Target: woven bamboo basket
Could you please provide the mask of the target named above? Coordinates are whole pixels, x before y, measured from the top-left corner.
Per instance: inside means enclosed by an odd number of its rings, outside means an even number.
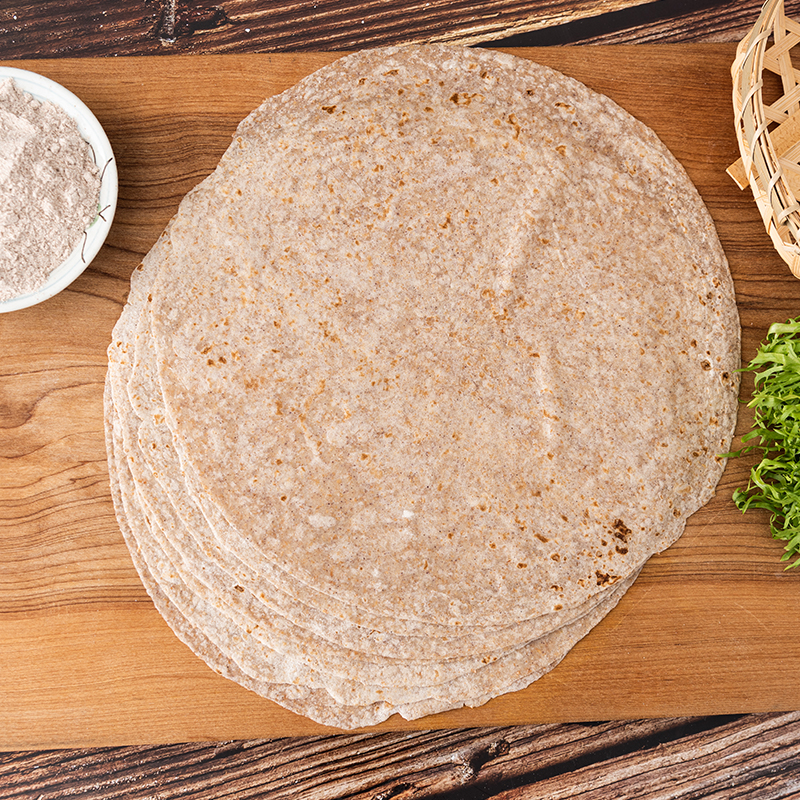
[[[741,159],[729,167],[728,172],[743,190],[749,185],[769,235],[776,249],[796,277],[800,278],[800,166],[800,72],[792,64],[792,49],[800,43],[800,24],[785,16],[783,0],[767,0],[751,32],[740,42],[732,69],[735,124]],[[778,98],[767,104],[763,96],[766,71],[779,76]]]

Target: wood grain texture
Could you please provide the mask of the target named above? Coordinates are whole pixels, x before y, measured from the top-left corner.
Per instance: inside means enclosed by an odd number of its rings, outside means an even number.
[[[758,16],[762,0],[505,0],[355,0],[346,4],[332,0],[133,0],[112,4],[99,0],[24,0],[0,5],[0,58],[147,55],[187,53],[237,53],[346,50],[402,42],[446,42],[476,44],[501,40],[506,45],[525,46],[578,43],[737,41]],[[800,0],[786,0],[787,14],[800,13]]]
[[[334,54],[274,55],[37,61],[22,63],[65,84],[88,103],[108,131],[122,177],[119,208],[108,244],[92,267],[68,290],[45,304],[0,318],[0,688],[5,711],[0,716],[0,748],[9,749],[258,738],[318,733],[321,729],[215,675],[172,636],[142,591],[113,517],[105,467],[101,401],[106,346],[127,290],[130,273],[157,237],[184,194],[214,168],[238,121],[264,98],[334,58]],[[528,689],[474,710],[462,710],[411,723],[393,719],[380,730],[412,730],[789,710],[800,707],[800,691],[791,668],[800,658],[796,629],[796,598],[800,573],[784,573],[762,514],[741,515],[730,503],[731,491],[746,480],[748,461],[731,462],[715,499],[692,519],[683,538],[669,551],[653,559],[618,608],[553,671]],[[751,198],[738,190],[723,171],[736,156],[728,96],[731,45],[525,50],[525,55],[550,64],[608,94],[657,131],[683,164],[707,201],[732,266],[744,331],[744,357],[749,360],[770,323],[797,312],[800,288],[771,247]],[[742,412],[739,430],[747,430],[748,412]]]
[[[647,0],[416,0],[412,2],[364,0],[345,4],[331,0],[310,3],[305,0],[225,0],[219,3],[172,0],[136,0],[110,8],[100,0],[84,2],[58,0],[30,1],[16,4],[0,16],[0,50],[5,57],[50,55],[106,55],[178,53],[339,50],[403,41],[440,40],[476,41],[634,6]]]
[[[381,800],[419,798],[443,800],[501,800],[581,798],[585,800],[663,800],[686,797],[723,798],[757,797],[766,800],[793,797],[800,788],[800,713],[737,717],[687,718],[587,724],[543,725],[294,738],[60,751],[28,752],[0,755],[0,797],[48,800],[70,796],[108,800],[123,797],[134,800],[234,797],[241,800],[268,797],[272,800]]]
[[[580,44],[602,44],[720,42],[738,41],[751,29],[761,10],[762,0],[661,0],[628,9],[623,9],[596,17],[586,18],[511,35],[493,43],[496,46],[542,46]],[[800,0],[784,0],[785,13],[792,18],[800,15]]]

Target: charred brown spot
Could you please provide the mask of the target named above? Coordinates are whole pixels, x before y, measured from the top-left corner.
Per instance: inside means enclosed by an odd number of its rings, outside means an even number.
[[[627,543],[629,538],[632,533],[631,529],[627,527],[621,519],[616,519],[613,524],[611,532],[614,537],[620,540],[624,543]]]
[[[460,93],[456,92],[448,99],[456,105],[462,105],[469,106],[474,98],[481,97],[478,93],[472,93],[462,92]]]
[[[604,573],[599,570],[595,572],[597,586],[603,586],[610,585],[616,582],[619,578],[619,576],[612,575],[608,573]]]

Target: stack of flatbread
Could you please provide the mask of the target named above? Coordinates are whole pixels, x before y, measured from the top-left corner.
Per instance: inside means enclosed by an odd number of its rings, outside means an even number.
[[[169,226],[133,275],[130,295],[109,347],[106,414],[111,480],[119,520],[142,581],[173,631],[216,671],[292,710],[325,724],[349,728],[476,704],[526,686],[549,670],[618,603],[648,559],[678,539],[688,517],[711,497],[722,470],[736,415],[739,325],[728,267],[709,215],[683,170],[654,134],[605,97],[550,69],[499,53],[438,46],[369,50],[340,59],[266,102],[243,121],[217,169],[184,199]]]

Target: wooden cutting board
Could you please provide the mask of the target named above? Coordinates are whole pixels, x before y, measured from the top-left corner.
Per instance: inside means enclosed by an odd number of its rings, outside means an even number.
[[[0,749],[21,749],[285,736],[325,730],[217,676],[172,635],[143,591],[118,529],[109,493],[102,424],[102,394],[108,342],[128,289],[130,274],[158,236],[185,193],[212,171],[240,119],[263,100],[335,58],[329,54],[303,54],[11,62],[57,80],[83,98],[104,125],[116,154],[121,182],[119,207],[110,238],[91,268],[69,290],[39,306],[0,317]],[[731,503],[732,490],[745,483],[752,459],[730,462],[714,499],[690,520],[684,537],[666,553],[653,558],[619,606],[552,672],[522,692],[503,696],[478,709],[455,711],[411,723],[394,718],[382,728],[422,728],[754,712],[800,708],[800,686],[795,676],[800,660],[799,572],[785,573],[762,512],[739,513]],[[739,191],[724,171],[738,156],[733,132],[729,67],[735,50],[731,45],[661,45],[514,51],[557,68],[606,93],[655,130],[687,168],[714,217],[733,272],[743,327],[743,359],[749,361],[770,323],[800,314],[800,286],[773,250],[750,195]],[[749,429],[750,411],[741,410],[739,434]],[[745,378],[743,397],[753,384]]]

